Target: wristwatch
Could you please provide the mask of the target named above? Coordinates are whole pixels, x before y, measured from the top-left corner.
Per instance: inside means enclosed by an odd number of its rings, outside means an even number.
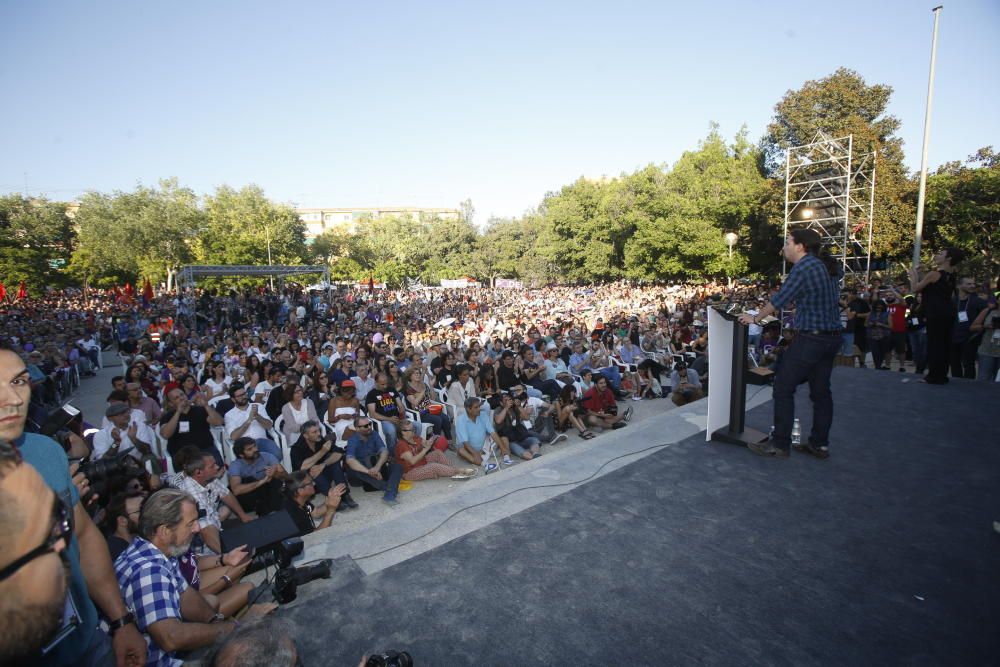
[[[209,623],[216,623],[224,621],[226,617],[223,613],[218,612],[210,619]]]
[[[124,626],[135,623],[135,616],[133,611],[130,608],[125,615],[109,623],[109,633],[113,635]]]

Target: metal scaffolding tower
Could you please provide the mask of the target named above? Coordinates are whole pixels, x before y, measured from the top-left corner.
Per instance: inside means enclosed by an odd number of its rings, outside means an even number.
[[[786,152],[786,179],[784,235],[797,228],[811,228],[819,233],[828,252],[842,263],[845,281],[863,276],[867,284],[870,271],[873,211],[874,204],[876,152],[854,155],[853,134],[834,140],[820,130],[809,144],[790,148]],[[782,273],[787,275],[787,264]]]

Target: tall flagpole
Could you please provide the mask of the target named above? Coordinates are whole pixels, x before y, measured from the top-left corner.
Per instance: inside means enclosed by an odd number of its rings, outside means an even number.
[[[916,268],[920,263],[920,257],[923,229],[928,151],[935,71],[938,28],[940,13],[943,6],[933,7],[934,17],[934,24],[931,51],[931,58],[924,128],[916,222],[915,237],[913,255],[913,267]]]

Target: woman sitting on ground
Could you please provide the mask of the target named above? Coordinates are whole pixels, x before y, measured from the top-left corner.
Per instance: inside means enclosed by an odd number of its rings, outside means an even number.
[[[586,415],[586,411],[578,405],[575,385],[566,384],[561,390],[555,404],[556,410],[555,418],[557,432],[564,432],[570,426],[576,428],[581,438],[589,440],[597,436],[583,425],[580,417]]]
[[[446,457],[436,446],[440,442],[440,438],[431,438],[438,443],[431,441],[425,442],[416,434],[413,422],[404,419],[399,427],[399,439],[395,448],[396,459],[403,465],[404,470],[403,479],[410,481],[420,481],[444,477],[456,479],[468,479],[475,476],[475,468],[457,468],[451,465]]]

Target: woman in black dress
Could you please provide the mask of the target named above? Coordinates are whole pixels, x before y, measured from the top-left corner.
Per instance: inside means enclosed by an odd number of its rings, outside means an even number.
[[[932,384],[943,384],[948,382],[947,376],[952,333],[957,317],[957,311],[953,299],[956,282],[956,268],[966,254],[958,248],[948,247],[940,251],[933,259],[936,268],[921,278],[916,269],[911,269],[910,274],[911,288],[914,293],[921,292],[926,320],[927,344],[927,364],[928,372],[923,381]]]

